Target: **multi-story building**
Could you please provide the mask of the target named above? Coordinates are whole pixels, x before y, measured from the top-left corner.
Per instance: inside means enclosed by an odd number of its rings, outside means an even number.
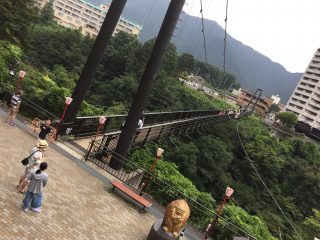
[[[274,101],[271,97],[263,96],[257,97],[259,96],[254,96],[254,93],[251,91],[243,89],[239,89],[238,101],[238,105],[242,108],[246,108],[249,102],[251,101],[252,103],[249,107],[249,108],[253,108],[253,105],[256,103],[254,110],[256,113],[262,116],[265,116],[269,110],[270,106],[274,103]]]
[[[286,110],[294,113],[298,116],[298,120],[307,124],[314,128],[320,128],[320,66],[320,47],[315,53],[302,77],[299,82],[297,86],[293,92],[286,106]]]
[[[53,2],[54,18],[60,25],[71,28],[75,29],[79,29],[83,34],[92,37],[96,37],[101,27],[104,20],[106,14],[110,6],[105,5],[101,5],[98,7],[84,0],[54,0]],[[116,34],[121,31],[136,35],[140,35],[142,30],[142,26],[134,23],[122,17],[121,17],[115,29],[114,34]],[[37,0],[38,7],[42,8],[50,0]]]

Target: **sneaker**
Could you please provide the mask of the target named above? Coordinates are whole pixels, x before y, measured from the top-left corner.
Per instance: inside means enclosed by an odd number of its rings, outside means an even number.
[[[24,206],[22,206],[22,210],[25,212],[28,212],[28,208],[24,208]]]
[[[41,212],[41,207],[37,207],[39,208],[32,208],[32,211],[39,213]]]
[[[14,126],[14,124],[13,123],[9,123],[10,126]]]

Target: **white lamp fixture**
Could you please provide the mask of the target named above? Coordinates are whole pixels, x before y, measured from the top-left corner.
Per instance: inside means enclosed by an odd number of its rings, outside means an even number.
[[[14,76],[16,72],[14,71],[16,70],[10,70],[9,73],[11,76]]]
[[[227,186],[225,194],[228,198],[232,196],[231,195],[235,192],[234,191],[232,188],[228,187]]]
[[[73,100],[71,97],[66,97],[65,100],[66,105],[70,105]]]
[[[19,70],[19,76],[20,78],[24,78],[26,74],[26,72],[21,70],[20,72]]]
[[[100,116],[99,119],[99,124],[102,125],[106,122],[107,118],[103,116]]]
[[[158,148],[157,151],[156,155],[159,159],[161,157],[164,151],[162,148]]]

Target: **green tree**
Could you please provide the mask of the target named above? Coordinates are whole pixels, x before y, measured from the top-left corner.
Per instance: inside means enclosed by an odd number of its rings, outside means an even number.
[[[297,124],[298,120],[297,116],[294,113],[290,112],[282,112],[276,115],[276,119],[280,119],[281,121],[286,127],[291,128],[295,125]]]
[[[320,211],[316,209],[313,209],[313,211],[314,215],[312,216],[307,217],[303,222],[303,225],[306,236],[308,240],[313,240],[315,236],[316,237],[320,237]]]
[[[193,56],[193,55],[187,53],[183,53],[178,59],[177,69],[177,73],[179,74],[183,72],[191,72],[194,68],[195,64],[195,60]]]
[[[0,41],[0,81],[3,82],[10,83],[9,80],[9,66],[12,61],[20,60],[22,56],[22,50],[18,47],[15,45],[8,43],[10,42],[4,41]]]
[[[253,236],[259,240],[277,240],[268,230],[268,229],[264,223],[259,217],[250,215],[245,211],[239,207],[232,205],[226,205],[224,212],[224,217],[246,232]],[[222,220],[220,220],[220,224],[218,226],[217,231],[214,238],[221,239],[231,239],[234,235],[234,231],[238,233],[239,236],[244,236],[245,234],[237,229],[226,223]],[[232,232],[230,228],[234,230]]]
[[[17,0],[13,1],[9,0],[0,0],[0,40],[6,40],[12,43],[21,44],[26,45],[30,38],[30,34],[34,25],[37,21],[37,10],[35,6],[35,0]]]
[[[270,107],[268,112],[271,113],[276,113],[280,111],[280,108],[278,104],[272,104]]]
[[[40,10],[39,23],[43,25],[49,25],[54,23],[54,17],[53,4],[53,0],[50,0],[50,1],[46,3],[44,7]]]
[[[35,67],[52,69],[56,65],[60,65],[67,70],[74,70],[81,69],[86,59],[93,41],[87,37],[83,37],[79,31],[61,27],[57,25],[37,25],[33,30],[31,35],[30,46],[26,50],[27,60],[32,63]]]

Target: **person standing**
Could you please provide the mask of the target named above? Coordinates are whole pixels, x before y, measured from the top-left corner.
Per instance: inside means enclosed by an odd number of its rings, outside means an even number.
[[[37,169],[41,163],[44,156],[44,152],[46,147],[48,147],[48,145],[47,141],[43,140],[39,140],[41,141],[37,142],[35,147],[31,149],[30,154],[32,155],[30,155],[28,164],[27,164],[24,172],[20,178],[19,180],[19,184],[17,186],[19,194],[20,193],[24,193],[25,191],[25,189],[29,182],[27,179],[27,177],[29,174]]]
[[[28,181],[30,181],[27,190],[25,197],[23,201],[23,205],[22,207],[25,212],[28,211],[29,206],[31,205],[33,211],[40,213],[41,212],[42,200],[42,194],[44,187],[46,187],[48,180],[48,174],[44,172],[48,167],[48,165],[46,162],[42,162],[39,167],[39,169],[35,172],[31,172],[27,177]]]
[[[51,121],[50,119],[49,119],[45,121],[45,123],[40,125],[40,131],[38,137],[39,135],[38,141],[45,140],[47,135],[48,134],[52,132]]]
[[[10,108],[8,114],[8,116],[6,122],[7,123],[11,126],[13,126],[13,120],[14,120],[16,116],[19,111],[19,109],[21,102],[21,97],[23,93],[23,91],[22,90],[18,90],[17,93],[12,96],[11,101]]]

